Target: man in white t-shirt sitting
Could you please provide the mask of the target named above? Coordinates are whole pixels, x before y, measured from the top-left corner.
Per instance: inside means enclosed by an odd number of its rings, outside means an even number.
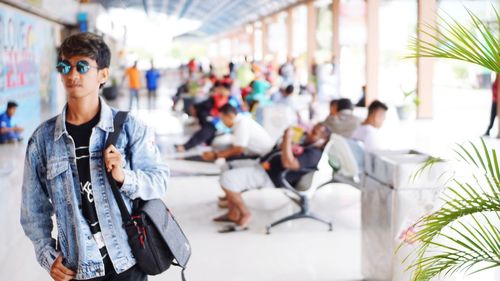
[[[385,120],[386,114],[388,107],[383,103],[375,99],[370,105],[368,109],[368,115],[366,119],[354,132],[352,136],[352,139],[362,142],[364,147],[365,151],[369,151],[381,149],[384,147],[380,139],[379,133],[379,129],[383,124]]]
[[[202,158],[207,161],[212,161],[218,158],[222,158],[229,159],[233,158],[260,156],[266,154],[273,148],[274,144],[272,139],[265,129],[250,117],[239,114],[235,108],[229,104],[226,104],[219,109],[221,121],[228,127],[232,129],[233,143],[231,147],[227,149],[219,151],[211,151],[203,153]]]

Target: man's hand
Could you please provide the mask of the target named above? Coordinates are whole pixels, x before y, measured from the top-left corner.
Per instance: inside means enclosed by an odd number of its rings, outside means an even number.
[[[23,132],[24,129],[20,127],[15,126],[14,129],[13,127],[14,132],[20,133]]]
[[[293,138],[294,132],[293,128],[290,127],[286,129],[283,136],[283,142],[291,142],[292,138]]]
[[[114,145],[110,145],[109,147],[105,149],[104,154],[104,161],[107,172],[111,172],[113,179],[119,184],[123,184],[125,176],[123,171],[122,162],[122,157],[120,153],[116,148]]]
[[[204,152],[201,156],[203,160],[208,161],[214,161],[217,157],[216,153],[213,151],[206,151],[208,152]]]
[[[76,273],[63,265],[62,262],[62,255],[59,255],[53,264],[51,268],[50,275],[54,281],[68,281],[73,279],[76,275]]]

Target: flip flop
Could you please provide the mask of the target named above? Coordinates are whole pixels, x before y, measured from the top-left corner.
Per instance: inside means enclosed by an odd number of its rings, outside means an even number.
[[[234,221],[230,220],[228,214],[226,214],[213,218],[214,223],[215,222],[229,222],[234,223]]]
[[[231,225],[227,225],[218,230],[219,233],[223,233],[240,232],[245,231],[249,229],[247,226]]]

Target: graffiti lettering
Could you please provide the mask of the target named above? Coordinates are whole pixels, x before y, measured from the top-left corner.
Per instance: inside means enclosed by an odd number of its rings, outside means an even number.
[[[37,68],[34,46],[32,38],[33,23],[22,17],[15,17],[14,14],[2,14],[0,10],[0,47],[1,51],[0,58],[0,91],[4,91],[31,86],[36,86],[38,73]]]

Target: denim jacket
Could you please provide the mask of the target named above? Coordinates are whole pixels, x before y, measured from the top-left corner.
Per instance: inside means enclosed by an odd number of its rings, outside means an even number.
[[[61,114],[45,122],[37,128],[28,142],[26,154],[22,192],[21,223],[25,233],[34,244],[37,260],[48,272],[57,257],[62,254],[64,265],[76,272],[76,279],[88,279],[104,276],[104,266],[99,250],[81,210],[81,194],[73,140],[68,133],[65,125],[66,107]],[[103,159],[103,153],[105,142],[109,133],[114,131],[113,118],[117,111],[107,106],[102,99],[100,120],[92,132],[89,146],[91,179],[96,209],[106,247],[116,272],[120,273],[132,267],[136,262],[127,241],[127,235],[123,228],[121,215],[107,179]],[[159,150],[155,144],[153,131],[129,114],[116,145],[122,156],[125,178],[120,192],[130,211],[131,200],[139,197],[146,200],[161,197],[165,194],[169,172],[168,168],[160,162]],[[54,213],[56,218],[57,230],[57,244],[52,234]]]

